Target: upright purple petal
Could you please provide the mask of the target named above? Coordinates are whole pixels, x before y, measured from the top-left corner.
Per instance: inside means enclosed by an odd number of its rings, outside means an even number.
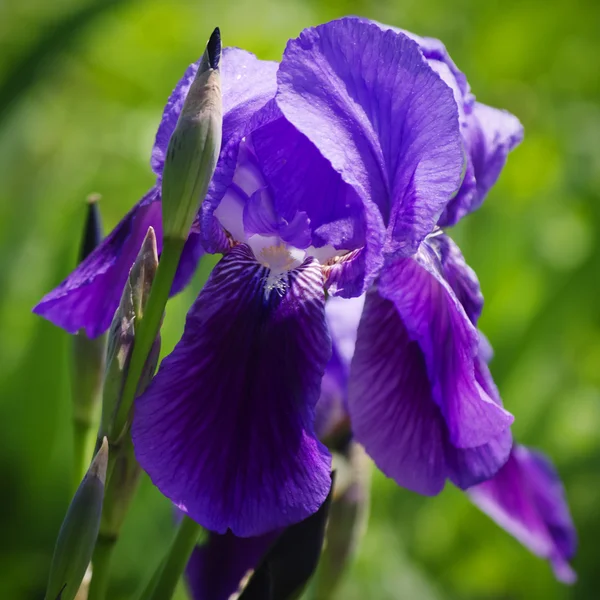
[[[493,478],[469,490],[468,494],[472,501],[495,521],[535,554],[550,561],[557,578],[566,583],[573,583],[577,577],[568,562],[574,555],[577,543],[575,530],[569,511],[562,485],[554,467],[544,455],[522,446],[515,446],[509,459]]]
[[[466,115],[463,131],[465,146],[469,159],[466,177],[456,197],[451,200],[440,219],[439,224],[444,227],[454,225],[465,215],[480,207],[490,189],[496,182],[508,158],[508,153],[516,147],[523,139],[523,127],[517,118],[508,112],[475,102],[471,112]]]
[[[40,302],[34,307],[33,312],[44,317],[71,334],[84,330],[88,337],[96,337],[108,329],[119,303],[126,280],[149,227],[152,226],[156,230],[158,244],[162,244],[162,228],[160,198],[157,188],[152,188],[140,202],[133,207],[130,211],[93,252],[56,288],[44,296]]]
[[[302,520],[320,508],[330,488],[330,455],[314,435],[314,414],[323,373],[332,348],[325,321],[323,283],[318,263],[311,258],[285,275],[279,288],[269,291],[264,286],[269,271],[257,263],[247,245],[239,245],[221,259],[189,313],[182,339],[163,363],[148,389],[137,401],[132,432],[137,459],[163,494],[206,528],[222,534],[229,530],[241,537],[255,536]]]
[[[507,459],[510,448],[510,435],[502,431],[496,437],[492,436],[485,443],[469,448],[458,448],[452,443],[451,430],[443,413],[432,394],[432,387],[424,354],[417,341],[412,340],[396,306],[373,289],[367,295],[351,367],[348,400],[353,432],[357,441],[362,444],[380,469],[400,485],[422,494],[433,495],[440,492],[448,478],[461,487],[466,488],[492,476]]]
[[[221,535],[212,532],[208,533],[208,540],[200,546],[196,547],[191,556],[186,569],[186,579],[193,600],[228,600],[239,588],[248,573],[255,569],[279,534],[278,530],[261,536],[243,538],[237,537],[230,532]]]
[[[288,43],[278,74],[277,103],[287,120],[308,137],[348,184],[354,188],[369,212],[371,203],[377,204],[387,226],[386,253],[406,256],[413,253],[422,239],[432,230],[446,204],[458,188],[462,176],[463,156],[456,104],[451,90],[428,65],[416,44],[406,36],[357,19],[347,18],[306,30],[296,39]]]
[[[448,426],[452,444],[459,448],[473,448],[487,443],[509,427],[513,417],[494,401],[478,382],[475,373],[475,363],[478,355],[479,337],[456,296],[442,275],[437,256],[425,242],[414,259],[401,259],[387,265],[382,273],[378,288],[381,295],[393,302],[411,339],[417,342],[424,356],[433,397],[440,408]]]

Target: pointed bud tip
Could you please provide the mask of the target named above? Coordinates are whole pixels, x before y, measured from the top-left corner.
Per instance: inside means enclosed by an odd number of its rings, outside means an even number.
[[[79,255],[79,261],[82,262],[101,242],[103,237],[102,232],[102,223],[98,203],[101,197],[100,194],[91,194],[86,198],[87,210],[87,215]]]
[[[157,256],[157,243],[155,229],[151,226],[149,226],[146,235],[142,244],[142,249],[140,253],[143,256],[146,252],[151,251]]]
[[[211,35],[207,44],[206,50],[209,64],[212,69],[218,69],[220,61],[221,55],[221,40],[220,31],[219,27],[216,27]]]
[[[104,486],[106,476],[109,448],[107,436],[104,436],[101,446],[92,462],[88,471],[88,476],[90,476],[98,478]]]
[[[102,198],[101,194],[97,193],[91,193],[87,196],[86,201],[87,205],[94,205],[98,203]]]

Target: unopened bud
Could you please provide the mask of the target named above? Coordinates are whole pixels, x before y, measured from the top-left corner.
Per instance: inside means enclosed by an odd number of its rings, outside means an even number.
[[[108,457],[108,443],[105,437],[100,449],[95,457],[74,496],[60,529],[53,555],[45,600],[73,600],[76,596],[91,559],[100,526]]]
[[[131,289],[133,308],[135,316],[138,321],[143,317],[143,313],[147,303],[158,266],[158,257],[156,235],[153,228],[149,227],[145,238],[139,252],[136,260],[129,274],[129,282]]]
[[[88,338],[82,329],[72,339],[72,367],[71,371],[73,410],[74,442],[74,485],[76,489],[92,457],[102,395],[102,389],[105,366],[106,335],[103,334],[93,339]],[[98,206],[99,194],[88,196],[87,203],[87,215],[79,255],[81,262],[102,242],[102,227]]]
[[[106,435],[112,443],[118,439],[121,431],[113,431],[115,418],[120,404],[123,388],[127,375],[135,339],[135,322],[141,320],[148,300],[158,264],[155,231],[150,227],[126,282],[119,306],[113,319],[109,332],[107,355],[107,365],[104,383],[102,414],[100,429],[100,435]],[[137,389],[145,387],[152,376],[156,367],[161,343],[157,338],[146,362],[146,367]]]
[[[163,234],[165,238],[186,240],[194,218],[205,195],[215,169],[221,146],[222,130],[222,105],[219,66],[221,51],[220,31],[216,28],[210,38],[196,75],[191,85],[176,126],[168,145],[162,180],[162,200]]]

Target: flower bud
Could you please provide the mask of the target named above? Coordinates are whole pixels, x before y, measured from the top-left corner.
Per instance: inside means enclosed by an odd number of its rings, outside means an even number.
[[[92,457],[102,395],[102,390],[105,365],[106,334],[90,340],[82,329],[72,339],[72,360],[71,379],[72,385],[75,475],[74,480],[74,490],[78,486]],[[102,227],[98,206],[99,194],[88,196],[87,202],[88,206],[87,215],[79,256],[81,263],[102,242]]]
[[[221,48],[220,31],[216,28],[210,38],[196,75],[191,85],[175,128],[168,145],[162,179],[162,202],[163,234],[165,238],[186,240],[194,218],[206,193],[216,165],[220,150],[222,133],[222,106],[219,67]]]
[[[60,529],[54,551],[45,600],[73,600],[76,596],[91,559],[99,529],[101,517],[108,456],[108,443],[105,437],[100,449],[95,457],[74,496]]]
[[[104,383],[102,414],[100,429],[100,435],[106,435],[112,443],[118,439],[121,432],[113,431],[114,420],[119,407],[124,383],[126,379],[135,337],[135,321],[143,318],[143,313],[148,300],[158,263],[155,231],[151,226],[148,231],[125,285],[119,306],[113,319],[109,332],[107,355],[107,365]],[[146,385],[153,374],[157,364],[160,343],[157,339],[147,360],[142,380],[138,386]]]

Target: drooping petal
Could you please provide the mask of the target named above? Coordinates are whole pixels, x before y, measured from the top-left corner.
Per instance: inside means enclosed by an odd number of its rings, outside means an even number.
[[[130,211],[102,242],[60,285],[44,296],[40,302],[34,307],[33,312],[44,317],[73,335],[83,329],[88,337],[96,337],[108,329],[120,299],[129,272],[134,262],[149,227],[152,226],[156,231],[158,245],[162,242],[161,208],[157,189],[153,188]]]
[[[368,293],[360,325],[350,373],[348,402],[353,431],[357,441],[361,443],[380,469],[400,485],[425,495],[434,495],[440,492],[448,478],[461,488],[472,486],[494,475],[507,459],[511,444],[511,434],[507,429],[478,447],[458,448],[452,443],[449,427],[440,408],[434,400],[425,358],[418,342],[411,339],[395,305],[373,289]]]
[[[427,238],[427,243],[431,249],[435,251],[439,258],[442,272],[444,277],[459,301],[472,324],[476,326],[482,311],[484,301],[477,276],[473,270],[467,264],[459,248],[450,237],[445,234],[439,232]]]
[[[288,121],[306,136],[341,175],[343,180],[354,188],[368,211],[371,203],[377,204],[387,226],[386,253],[406,256],[413,253],[422,239],[432,230],[446,204],[459,187],[463,169],[463,153],[456,104],[451,90],[428,65],[416,44],[406,36],[357,19],[346,18],[306,30],[296,39],[288,43],[278,74],[277,104]]]
[[[488,443],[509,427],[513,417],[494,401],[476,379],[475,366],[478,353],[479,339],[477,331],[468,318],[461,304],[441,273],[438,257],[425,242],[414,258],[400,259],[386,265],[381,276],[378,289],[380,294],[393,302],[411,339],[416,341],[424,355],[433,398],[443,414],[448,427],[452,444],[459,448],[473,448]]]
[[[248,573],[256,568],[280,532],[268,532],[263,536],[241,538],[234,535],[230,532],[224,534],[208,533],[208,541],[194,549],[186,569],[186,578],[193,600],[228,600],[239,588]]]
[[[439,493],[444,486],[447,475],[445,455],[444,421],[439,408],[431,397],[430,385],[423,356],[416,342],[410,340],[393,303],[381,297],[374,289],[367,293],[363,314],[359,327],[355,350],[350,372],[348,402],[353,432],[357,441],[362,444],[381,471],[402,486],[422,494],[431,495]]]
[[[281,278],[282,285],[270,291],[265,287],[268,270],[257,263],[247,245],[236,246],[219,262],[189,313],[183,337],[174,350],[163,362],[149,388],[136,402],[132,432],[137,458],[161,492],[206,528],[221,534],[230,529],[238,536],[254,536],[302,520],[317,510],[328,494],[330,455],[316,438],[313,429],[314,413],[323,373],[332,348],[325,322],[323,284],[318,263],[311,258]]]
[[[566,500],[563,487],[554,467],[544,455],[522,446],[515,446],[508,461],[493,478],[469,490],[468,495],[477,506],[524,545],[533,553],[550,561],[557,578],[566,583],[574,583],[576,576],[568,562],[574,555],[577,543],[575,531]]]

